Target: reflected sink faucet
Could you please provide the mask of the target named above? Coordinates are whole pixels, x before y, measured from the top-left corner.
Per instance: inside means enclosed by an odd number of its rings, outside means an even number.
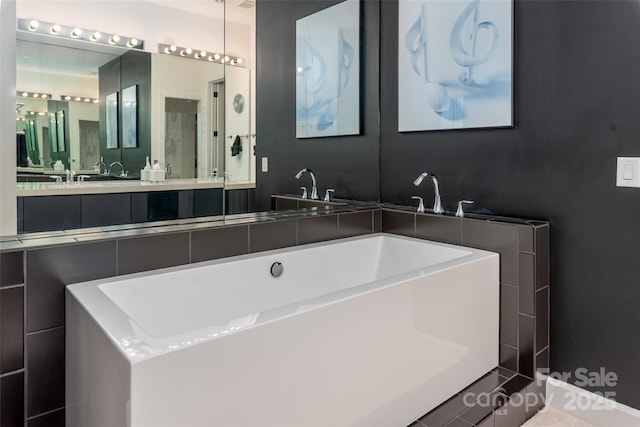
[[[295,179],[299,179],[307,172],[309,173],[312,179],[312,189],[310,199],[317,200],[319,199],[317,191],[317,185],[315,176],[312,170],[310,169],[305,168],[301,170],[295,175]]]
[[[110,169],[115,165],[119,165],[121,169],[120,177],[127,177],[127,173],[126,173],[122,164],[122,163],[116,161],[116,162],[111,163],[109,167]]]
[[[423,180],[427,177],[431,177],[434,187],[435,196],[434,199],[433,212],[439,214],[445,213],[442,206],[441,201],[438,182],[436,176],[428,172],[423,172],[413,183],[415,186],[419,186]]]
[[[98,169],[98,174],[108,175],[109,173],[109,172],[106,165],[103,161],[99,161],[93,166],[96,167],[97,165]],[[104,166],[104,174],[102,171],[102,167],[100,166]]]

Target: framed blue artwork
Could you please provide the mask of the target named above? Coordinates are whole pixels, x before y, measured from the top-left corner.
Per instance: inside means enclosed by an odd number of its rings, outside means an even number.
[[[138,145],[137,126],[138,122],[137,95],[137,85],[133,85],[122,90],[121,114],[122,116],[122,148],[136,148]]]
[[[360,0],[347,0],[296,21],[296,138],[306,138],[343,135],[356,135],[360,133]]]
[[[513,126],[513,92],[512,88],[513,50],[513,0],[399,0],[398,93],[398,128],[400,132],[430,130]]]

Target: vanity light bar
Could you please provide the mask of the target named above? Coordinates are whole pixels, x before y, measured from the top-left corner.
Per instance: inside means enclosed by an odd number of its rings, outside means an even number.
[[[244,66],[244,59],[240,57],[226,55],[218,53],[210,52],[174,45],[159,43],[158,46],[158,51],[161,53],[193,59],[236,66]]]
[[[76,102],[99,104],[99,99],[95,98],[84,97],[67,95],[61,95],[60,98],[63,101]]]
[[[133,37],[126,37],[108,33],[102,33],[98,31],[85,29],[53,23],[49,23],[30,19],[18,18],[18,30],[35,33],[72,39],[80,40],[88,42],[133,49],[143,50],[144,46],[144,41]]]
[[[44,99],[44,100],[53,98],[52,97],[52,95],[47,93],[36,92],[24,91],[17,91],[16,94],[17,97],[29,98],[38,99]]]

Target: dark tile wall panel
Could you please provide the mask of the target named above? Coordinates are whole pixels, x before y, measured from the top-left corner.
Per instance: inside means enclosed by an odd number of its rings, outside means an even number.
[[[500,253],[500,279],[503,284],[518,285],[518,233],[516,225],[474,220],[470,219],[462,222],[462,244],[468,246]]]
[[[0,426],[22,426],[24,422],[24,372],[19,372],[14,374],[8,375],[0,378]]]
[[[342,237],[354,236],[371,233],[374,227],[373,222],[374,219],[372,211],[365,211],[363,212],[338,214],[338,228],[339,236]]]
[[[534,229],[530,226],[518,226],[519,252],[523,252],[534,253]]]
[[[69,284],[112,276],[116,275],[116,241],[104,241],[100,242],[46,248],[27,251],[27,331],[31,332],[64,325],[64,287]]]
[[[534,342],[535,332],[535,318],[524,314],[519,314],[519,341],[518,345],[519,355],[519,367],[518,372],[530,378],[534,378],[535,346]]]
[[[519,312],[534,316],[535,314],[535,256],[527,253],[519,253]]]
[[[44,331],[27,335],[27,346],[28,350],[27,363],[27,416],[29,417],[41,414],[41,413],[58,409],[64,406],[65,400],[65,331],[64,327]]]
[[[549,285],[549,226],[543,226],[541,227],[536,227],[535,232],[536,269],[536,288],[539,289],[545,286]]]
[[[268,222],[253,224],[249,225],[249,250],[251,253],[261,251],[286,247],[297,245],[297,220],[293,220]]]
[[[382,211],[378,209],[373,211],[373,231],[376,232],[381,232],[382,230]]]
[[[28,419],[27,423],[27,427],[65,427],[65,413],[64,408],[44,415],[38,416],[34,418]]]
[[[121,239],[118,242],[118,274],[126,274],[180,265],[188,264],[190,259],[190,237],[188,232],[182,233],[172,233],[150,236]]]
[[[294,199],[290,199],[281,197],[272,197],[272,210],[293,210],[298,209],[298,201]]]
[[[518,290],[516,287],[508,285],[500,285],[500,342],[509,345],[513,347],[517,347],[518,326]]]
[[[17,252],[12,252],[0,253],[0,287],[16,285],[24,283],[23,264],[23,258],[24,254],[21,250]]]
[[[338,219],[337,215],[327,215],[325,216],[321,216],[298,219],[298,244],[304,244],[317,242],[335,239],[341,237],[338,231]]]
[[[0,290],[0,374],[18,370],[23,368],[24,352],[24,286],[8,288]]]
[[[453,244],[461,244],[461,219],[454,217],[437,216],[431,215],[416,215],[416,237],[424,239]]]
[[[500,344],[499,349],[499,362],[501,366],[514,371],[518,371],[518,353],[517,348],[504,344]]]
[[[536,345],[535,348],[537,353],[549,345],[549,287],[545,287],[536,293],[536,334],[535,332],[536,340]]]
[[[413,213],[405,212],[396,212],[384,210],[382,212],[382,231],[388,233],[403,235],[413,237],[415,237],[415,216]]]
[[[191,233],[191,262],[197,262],[216,259],[231,256],[245,254],[249,253],[249,233],[248,235],[249,226],[242,226],[226,227],[193,231]]]

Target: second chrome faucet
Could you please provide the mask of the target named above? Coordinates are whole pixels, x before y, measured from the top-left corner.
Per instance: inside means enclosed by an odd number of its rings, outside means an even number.
[[[316,200],[319,199],[318,193],[317,190],[317,184],[315,176],[312,170],[310,169],[305,168],[301,170],[295,175],[295,179],[300,179],[305,173],[309,173],[312,179],[312,189],[310,199]],[[303,193],[303,199],[304,197],[305,199],[304,194],[306,194],[306,190],[305,188],[305,193]]]
[[[433,212],[436,213],[441,214],[445,212],[441,202],[438,181],[435,175],[429,172],[425,172],[418,176],[413,183],[415,186],[419,186],[426,177],[431,177],[434,187],[434,199]],[[420,204],[422,205],[422,200],[420,200]]]

